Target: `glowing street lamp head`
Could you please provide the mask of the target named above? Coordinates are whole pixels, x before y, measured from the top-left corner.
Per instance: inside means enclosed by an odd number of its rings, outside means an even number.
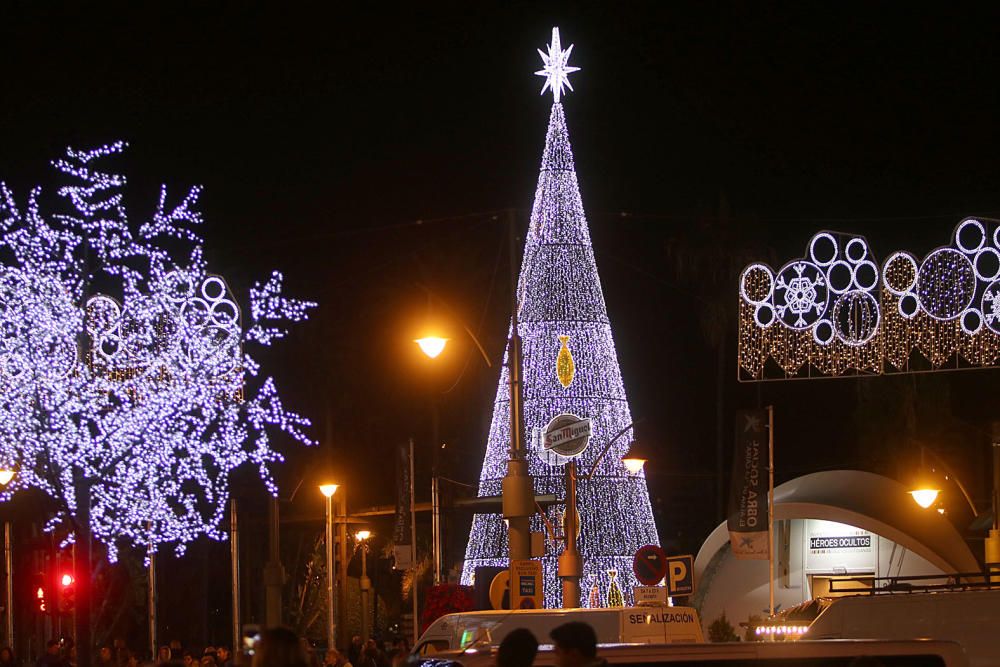
[[[429,358],[433,359],[437,357],[441,354],[449,340],[448,338],[430,336],[418,339],[414,339],[423,353]]]
[[[915,502],[921,507],[926,509],[932,506],[936,500],[941,490],[934,488],[918,488],[909,492]]]
[[[9,484],[12,480],[15,474],[15,471],[11,469],[0,469],[0,486],[5,486]]]
[[[367,530],[359,530],[355,536],[357,540],[363,542],[367,540],[371,536],[371,532]]]
[[[637,474],[641,472],[645,464],[648,460],[648,455],[645,448],[637,441],[633,441],[627,453],[622,458],[622,462],[630,474]]]
[[[325,497],[329,498],[334,495],[340,485],[334,484],[324,484],[319,486],[320,491]]]

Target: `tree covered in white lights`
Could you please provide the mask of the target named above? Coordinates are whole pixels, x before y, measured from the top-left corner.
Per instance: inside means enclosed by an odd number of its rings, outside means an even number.
[[[20,200],[4,183],[0,187],[0,465],[17,471],[3,498],[23,488],[39,488],[56,500],[61,511],[50,521],[50,529],[62,524],[73,539],[93,533],[113,560],[122,542],[144,549],[171,542],[179,550],[200,535],[219,539],[231,471],[245,462],[256,466],[269,490],[276,491],[268,467],[282,457],[270,445],[275,431],[283,431],[305,444],[307,420],[283,407],[272,378],[262,376],[250,350],[285,336],[286,322],[302,320],[312,304],[282,296],[282,276],[276,272],[250,290],[247,322],[223,278],[209,273],[196,229],[203,220],[197,208],[200,188],[195,186],[175,201],[163,186],[151,217],[135,225],[127,218],[124,200],[125,177],[102,166],[126,147],[117,143],[88,151],[67,150],[65,157],[52,163],[65,182],[43,210],[43,191],[37,187]]]
[[[558,100],[569,74],[577,69],[566,65],[572,46],[562,51],[557,29],[547,54],[542,54],[545,67],[539,74],[547,77],[543,91],[551,88],[554,98],[519,279],[519,333],[523,341],[524,425],[531,441],[537,443],[540,430],[555,416],[566,413],[593,420],[593,435],[588,448],[578,459],[581,472],[577,496],[581,530],[578,546],[585,560],[581,588],[603,604],[614,595],[613,578],[629,599],[635,580],[630,566],[637,547],[659,543],[644,476],[630,474],[620,460],[630,446],[632,420],[622,379],[580,193],[562,104]],[[479,496],[499,495],[507,464],[510,436],[508,375],[505,366],[499,381],[479,489]],[[477,565],[507,565],[507,533],[501,514],[478,514],[474,518],[464,564],[463,583],[471,583]],[[546,465],[532,450],[528,459],[537,494],[555,493],[561,499],[564,495],[563,467]],[[555,565],[562,545],[550,541],[543,562],[546,607],[558,606],[562,596]],[[599,463],[591,479],[583,479],[606,444],[624,429],[625,433]],[[574,371],[567,375],[565,361],[558,369],[563,336],[572,356]],[[548,510],[553,524],[559,525],[559,506]],[[533,519],[532,530],[546,529],[538,516]]]

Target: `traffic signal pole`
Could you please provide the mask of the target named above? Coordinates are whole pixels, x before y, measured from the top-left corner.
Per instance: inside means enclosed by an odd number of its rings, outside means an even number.
[[[517,265],[515,222],[513,211],[508,211],[511,297],[511,331],[508,346],[508,366],[510,417],[510,447],[507,471],[502,481],[503,516],[508,522],[509,560],[526,560],[531,558],[530,518],[535,512],[533,481],[530,475],[523,439],[523,399],[521,345],[518,316]]]

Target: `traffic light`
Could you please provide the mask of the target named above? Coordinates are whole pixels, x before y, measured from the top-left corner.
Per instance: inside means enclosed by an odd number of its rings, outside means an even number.
[[[44,574],[40,573],[34,576],[33,587],[36,611],[47,614],[49,610],[47,606],[48,597],[46,584]]]
[[[65,613],[72,612],[75,607],[75,580],[72,574],[68,572],[64,572],[60,577],[59,584],[60,584],[59,607],[60,612]]]

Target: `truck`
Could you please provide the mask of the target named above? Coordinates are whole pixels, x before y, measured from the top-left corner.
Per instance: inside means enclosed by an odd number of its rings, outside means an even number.
[[[808,626],[800,641],[835,639],[862,639],[866,638],[905,639],[925,638],[956,641],[965,649],[971,667],[1000,667],[1000,590],[953,590],[949,591],[884,593],[837,598]]]

